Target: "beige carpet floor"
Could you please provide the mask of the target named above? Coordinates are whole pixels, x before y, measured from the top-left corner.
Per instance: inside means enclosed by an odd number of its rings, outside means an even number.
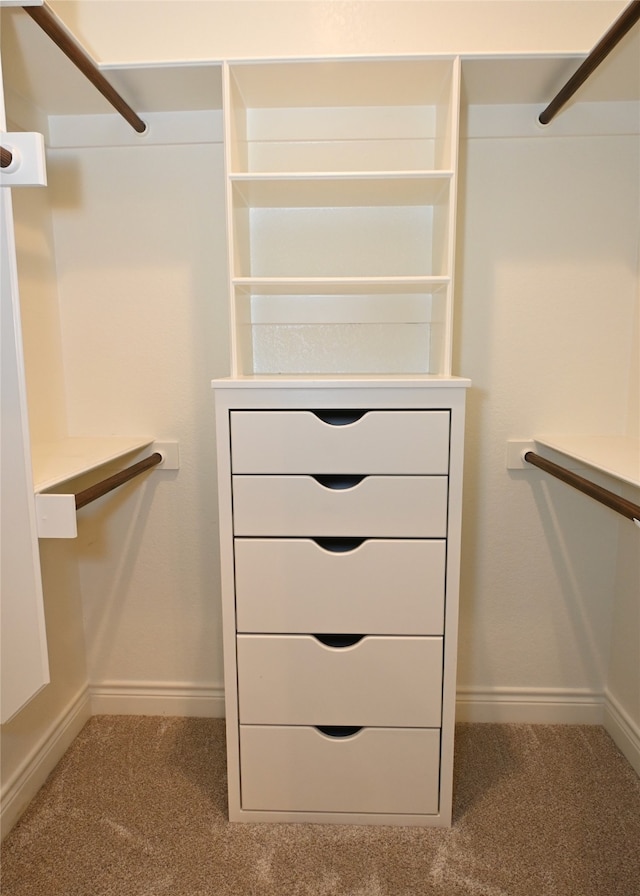
[[[326,825],[230,825],[226,820],[224,733],[221,720],[102,716],[90,720],[2,847],[2,896],[432,896],[640,896],[640,781],[601,727],[462,725],[457,729],[454,825],[450,830]]]

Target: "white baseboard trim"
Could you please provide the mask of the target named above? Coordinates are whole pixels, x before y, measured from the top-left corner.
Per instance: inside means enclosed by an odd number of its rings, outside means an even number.
[[[603,693],[584,689],[557,689],[499,688],[485,689],[474,687],[459,687],[457,691],[456,712],[456,721],[462,722],[550,724],[604,724]]]
[[[462,722],[522,723],[539,724],[604,724],[604,700],[602,692],[579,689],[564,690],[549,688],[544,689],[506,688],[485,689],[473,687],[460,687],[457,693],[456,720]],[[112,681],[90,684],[91,714],[100,715],[155,715],[224,718],[225,714],[223,686],[173,682]]]
[[[145,715],[223,718],[225,714],[224,705],[224,688],[219,685],[178,682],[156,682],[113,681],[90,684],[89,689],[92,715]]]
[[[636,772],[640,777],[640,726],[634,722],[616,699],[606,690],[604,696],[604,727]]]
[[[84,686],[67,705],[56,720],[35,745],[20,765],[5,783],[0,794],[0,823],[2,839],[10,831],[88,720],[91,714],[88,689]]]

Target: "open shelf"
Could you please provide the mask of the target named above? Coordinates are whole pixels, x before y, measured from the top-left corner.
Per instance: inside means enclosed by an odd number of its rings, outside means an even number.
[[[265,171],[308,171],[409,170],[419,168],[452,169],[455,142],[451,138],[452,95],[454,82],[452,61],[448,59],[426,60],[406,59],[368,60],[354,60],[241,63],[232,65],[229,89],[230,127],[230,170],[234,172]]]
[[[418,278],[366,280],[317,278],[308,280],[245,280],[234,283],[239,345],[244,352],[242,368],[258,375],[273,373],[287,374],[304,373],[329,374],[338,370],[359,374],[428,373],[433,366],[438,367],[435,357],[441,343],[441,330],[445,320],[449,280],[445,278]]]
[[[408,375],[449,374],[450,356],[459,101],[459,60],[443,57],[414,59],[354,59],[230,63],[225,72],[225,125],[233,375]]]
[[[449,245],[448,206],[417,205],[351,205],[334,203],[329,206],[269,206],[236,207],[234,235],[235,255],[235,277],[280,278],[337,277],[413,277],[444,276],[448,274]]]
[[[546,447],[626,483],[640,487],[640,439],[622,436],[588,436],[553,434],[537,436],[533,439],[537,444]]]
[[[93,470],[103,465],[149,446],[155,441],[152,437],[70,437],[58,441],[41,443],[32,445],[32,459],[34,490],[36,494],[55,487]]]

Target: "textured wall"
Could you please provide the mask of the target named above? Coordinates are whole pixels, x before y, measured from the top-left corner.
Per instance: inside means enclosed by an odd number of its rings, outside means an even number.
[[[78,556],[83,595],[90,682],[221,683],[214,434],[210,379],[227,373],[226,252],[221,144],[75,150],[53,152],[51,170],[70,434],[139,433],[179,440],[180,471],[155,473],[86,508],[79,516]]]
[[[470,139],[463,150],[463,194],[459,224],[458,331],[458,368],[474,381],[469,400],[467,449],[460,685],[484,690],[497,689],[600,691],[606,678],[616,571],[618,523],[614,513],[537,471],[506,471],[505,442],[548,432],[626,434],[632,347],[637,301],[636,259],[638,232],[638,137],[542,137],[535,139]]]

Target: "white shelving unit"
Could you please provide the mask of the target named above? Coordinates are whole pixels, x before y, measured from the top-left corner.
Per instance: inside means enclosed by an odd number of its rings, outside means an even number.
[[[356,374],[449,374],[459,95],[459,62],[444,58],[287,62],[239,63],[228,66],[225,87],[228,202],[233,375],[349,372]]]
[[[242,62],[227,65],[223,74],[230,285],[232,377],[214,382],[216,397],[230,820],[247,821],[448,825],[451,817],[464,402],[467,381],[451,377],[451,334],[459,105],[459,59],[384,59]]]

